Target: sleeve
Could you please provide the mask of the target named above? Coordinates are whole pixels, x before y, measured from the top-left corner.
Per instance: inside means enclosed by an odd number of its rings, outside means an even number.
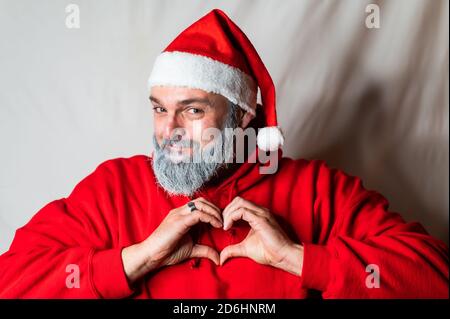
[[[346,174],[341,171],[328,168],[321,160],[316,184],[317,194],[314,204],[314,242],[304,243],[303,267],[301,281],[302,287],[322,291],[322,298],[449,298],[449,281],[448,247],[441,241],[431,237],[419,223],[406,223],[399,214],[388,211],[389,203],[381,194],[364,188],[360,179]]]
[[[123,248],[117,244],[117,215],[114,202],[116,187],[114,186],[113,175],[105,161],[94,172],[80,182],[68,197],[51,202],[37,212],[27,224],[17,230],[9,250],[0,257],[0,298],[120,298],[130,296],[133,292],[128,284],[122,263],[121,252]]]

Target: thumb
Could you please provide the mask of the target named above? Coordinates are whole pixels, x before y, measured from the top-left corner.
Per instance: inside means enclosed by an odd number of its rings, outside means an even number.
[[[195,244],[192,250],[189,258],[207,258],[211,260],[217,265],[219,265],[219,261],[220,259],[219,255],[217,251],[210,247],[205,245]]]
[[[246,255],[244,247],[240,242],[239,244],[227,246],[221,251],[220,258],[220,265],[223,265],[226,260],[232,257],[246,257]]]

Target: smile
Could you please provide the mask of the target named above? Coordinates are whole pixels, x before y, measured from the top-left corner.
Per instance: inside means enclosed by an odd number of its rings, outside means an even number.
[[[182,150],[188,150],[191,148],[189,147],[184,147],[172,145],[167,145],[168,149],[172,152],[176,152],[180,153],[184,151]]]

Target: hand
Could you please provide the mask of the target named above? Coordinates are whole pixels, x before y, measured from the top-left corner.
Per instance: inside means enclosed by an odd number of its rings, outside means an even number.
[[[234,222],[242,219],[248,222],[251,228],[247,236],[241,243],[224,248],[220,255],[220,264],[223,265],[226,260],[231,257],[247,257],[258,263],[271,266],[285,270],[300,276],[303,262],[303,247],[291,241],[279,225],[272,214],[265,208],[257,205],[240,197],[236,197],[223,211],[224,230],[228,230]]]
[[[211,224],[214,227],[219,228],[223,227],[221,211],[213,204],[202,198],[198,198],[193,201],[197,209],[191,212],[187,204],[172,210],[169,213],[158,227],[147,239],[140,243],[123,249],[122,254],[124,268],[130,283],[132,283],[145,274],[154,269],[165,266],[176,264],[186,259],[196,257],[204,257],[208,258],[218,265],[220,260],[218,252],[209,246],[201,245],[193,243],[192,239],[188,232],[192,227],[200,222]]]

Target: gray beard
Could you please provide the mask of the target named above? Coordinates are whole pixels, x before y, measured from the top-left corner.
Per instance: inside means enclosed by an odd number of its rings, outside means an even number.
[[[208,145],[202,150],[199,143],[195,141],[189,140],[164,139],[160,146],[157,141],[155,136],[153,136],[153,141],[155,148],[152,163],[153,168],[158,184],[171,195],[180,195],[191,196],[198,190],[208,181],[215,176],[220,168],[227,166],[233,156],[233,129],[238,126],[237,111],[238,106],[229,103],[229,111],[221,131],[221,136],[214,141],[212,145]],[[175,162],[169,158],[169,152],[165,147],[172,143],[181,146],[192,146],[193,153],[190,157],[190,161],[184,160],[180,162]],[[196,158],[201,160],[195,160]]]

